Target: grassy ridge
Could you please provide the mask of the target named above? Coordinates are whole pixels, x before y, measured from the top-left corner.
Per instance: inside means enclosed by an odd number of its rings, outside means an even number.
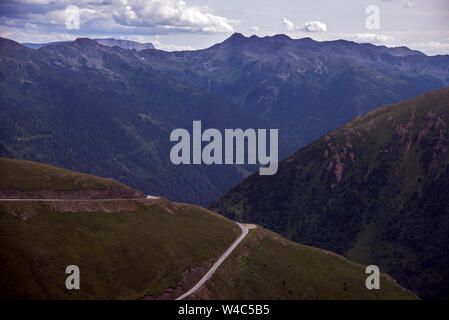
[[[415,295],[399,286],[385,275],[381,274],[380,290],[367,290],[365,286],[366,275],[364,266],[352,262],[330,252],[288,241],[280,236],[265,229],[259,227],[250,231],[247,237],[218,270],[204,288],[192,297],[198,299],[204,298],[221,299],[416,299]]]
[[[190,268],[218,258],[237,236],[239,228],[231,221],[195,206],[185,205],[170,206],[168,210],[156,205],[149,206],[136,201],[137,210],[132,211],[110,212],[58,212],[49,203],[35,202],[32,207],[40,213],[24,221],[8,212],[0,202],[0,240],[2,244],[0,252],[0,297],[11,299],[136,299],[148,295],[157,297],[168,288],[175,288],[181,279],[182,272]],[[73,264],[79,266],[81,290],[65,290],[65,267]],[[118,207],[125,201],[118,201]]]
[[[44,189],[48,189],[64,191],[93,190],[115,189],[121,192],[137,192],[124,184],[119,183],[114,180],[76,172],[36,162],[16,159],[0,158],[0,190],[4,190],[13,189],[25,191],[32,191]]]

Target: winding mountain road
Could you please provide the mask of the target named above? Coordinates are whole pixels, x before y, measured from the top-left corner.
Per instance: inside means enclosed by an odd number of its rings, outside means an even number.
[[[248,227],[243,224],[236,222],[242,230],[242,233],[232,244],[215,263],[212,267],[199,281],[195,286],[185,293],[179,297],[174,300],[182,300],[189,296],[198,290],[207,280],[211,278],[214,273],[223,262],[246,236],[248,233]]]

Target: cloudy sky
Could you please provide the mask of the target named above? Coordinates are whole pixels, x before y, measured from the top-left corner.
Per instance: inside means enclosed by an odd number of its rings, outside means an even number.
[[[264,36],[284,33],[293,38],[310,37],[317,40],[345,39],[360,42],[368,42],[390,46],[405,45],[429,54],[449,54],[449,0],[256,0],[66,0],[16,0],[8,1],[0,0],[0,36],[18,41],[39,43],[53,41],[72,40],[78,37],[104,38],[111,37],[154,43],[157,48],[168,50],[198,49],[208,47],[227,38],[235,31],[248,36],[253,34]],[[74,17],[79,9],[79,29]]]

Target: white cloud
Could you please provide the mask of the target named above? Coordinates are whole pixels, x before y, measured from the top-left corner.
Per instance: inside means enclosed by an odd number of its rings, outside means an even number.
[[[291,21],[284,17],[282,21],[283,23],[286,27],[288,31],[293,31],[295,28],[294,24]]]
[[[442,43],[438,41],[430,41],[426,42],[423,42],[413,43],[409,46],[415,49],[419,50],[429,55],[444,54],[449,54],[449,42],[447,43]]]
[[[255,32],[259,31],[259,27],[257,26],[252,26],[250,29],[250,31]]]
[[[308,32],[325,32],[327,31],[327,27],[326,24],[323,23],[318,21],[313,21],[309,22],[306,22],[301,30]]]
[[[352,40],[356,41],[357,42],[361,42],[380,43],[390,42],[394,41],[394,38],[390,36],[380,34],[368,33],[356,33],[351,36]]]
[[[165,44],[158,41],[152,41],[150,42],[154,45],[156,49],[167,51],[180,51],[195,50],[195,48],[191,46],[185,45],[181,45]]]
[[[117,23],[126,26],[157,26],[168,29],[180,29],[190,31],[199,31],[216,33],[221,32],[231,32],[234,30],[232,26],[235,21],[213,14],[208,7],[189,6],[185,1],[165,0],[150,0],[146,1],[134,0],[123,0],[119,6],[113,11],[113,17]]]
[[[3,37],[15,40],[21,42],[28,42],[43,43],[55,41],[59,41],[68,40],[66,41],[74,40],[76,37],[67,33],[61,33],[57,32],[53,33],[41,33],[39,28],[30,27],[30,24],[28,28],[24,28],[4,27],[0,28],[0,37]]]
[[[408,8],[413,6],[413,3],[411,1],[407,1],[404,5],[405,8]]]
[[[213,13],[212,9],[206,6],[199,6],[189,5],[186,1],[176,0],[71,0],[70,4],[80,7],[80,28],[79,33],[85,34],[90,33],[133,34],[162,34],[182,32],[203,33],[220,33],[225,32],[229,33],[234,31],[233,25],[239,22]],[[10,20],[9,25],[24,25],[23,21],[39,25],[42,32],[66,32],[65,26],[67,1],[56,2],[52,0],[15,0],[20,2],[12,2],[8,11],[0,14],[2,24]]]
[[[51,2],[51,0],[19,0],[18,2],[33,4],[40,4],[38,5],[46,4],[50,4]]]

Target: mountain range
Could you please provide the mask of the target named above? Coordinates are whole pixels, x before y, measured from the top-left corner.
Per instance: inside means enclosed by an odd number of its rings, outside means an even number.
[[[283,158],[327,132],[336,128],[355,116],[361,115],[381,105],[398,102],[431,90],[444,87],[449,85],[449,56],[427,56],[421,52],[402,47],[390,48],[341,40],[318,42],[309,38],[293,39],[283,34],[270,37],[244,36],[236,32],[225,41],[203,50],[175,52],[143,51],[139,53],[149,63],[166,74],[231,101],[255,116],[259,116],[268,122],[271,127],[279,128],[282,149],[281,156]]]
[[[243,176],[234,167],[226,166],[213,167],[175,166],[170,161],[170,132],[176,128],[188,128],[192,126],[192,120],[203,119],[203,125],[221,129],[231,125],[260,127],[261,123],[253,119],[235,105],[206,92],[188,86],[153,69],[131,50],[105,47],[90,39],[79,39],[74,42],[48,46],[36,50],[27,48],[10,40],[3,40],[0,46],[1,65],[0,102],[2,113],[0,135],[0,154],[10,157],[41,161],[84,172],[113,178],[151,194],[162,195],[179,201],[205,203],[215,198]]]
[[[83,172],[112,178],[150,194],[160,194],[172,199],[204,205],[209,204],[258,167],[241,165],[213,166],[175,166],[169,161],[170,133],[175,128],[191,128],[192,120],[202,120],[204,128],[279,128],[279,157],[283,158],[354,117],[365,113],[380,105],[397,102],[431,90],[447,86],[449,82],[449,56],[428,56],[405,47],[393,48],[343,41],[318,42],[308,38],[292,39],[284,35],[268,37],[246,37],[237,33],[223,42],[203,50],[171,52],[150,49],[138,51],[100,45],[96,40],[82,39],[31,49],[8,39],[0,39],[0,103],[2,114],[0,121],[0,155],[39,161]]]
[[[28,287],[16,288],[7,277],[1,280],[13,289],[6,296],[58,298],[67,294],[42,284],[51,281],[54,261],[67,261],[67,256],[52,249],[51,243],[58,243],[86,259],[91,248],[74,240],[80,235],[92,243],[98,242],[99,265],[121,252],[131,262],[140,254],[134,250],[126,251],[133,242],[156,252],[167,265],[151,271],[142,283],[125,273],[131,267],[118,258],[116,268],[104,269],[106,277],[120,277],[125,282],[114,288],[100,279],[84,298],[107,297],[171,297],[200,275],[199,271],[183,282],[182,270],[205,270],[239,231],[230,220],[210,214],[206,209],[172,202],[164,198],[144,199],[145,194],[160,195],[178,201],[203,205],[233,220],[258,224],[244,244],[235,251],[206,285],[193,298],[282,298],[411,298],[390,281],[387,296],[372,296],[359,284],[364,276],[362,265],[374,264],[426,300],[449,298],[449,261],[447,256],[449,229],[447,194],[449,183],[448,133],[449,109],[449,55],[431,56],[404,47],[390,48],[341,40],[318,42],[308,38],[292,39],[284,35],[260,38],[234,34],[223,42],[202,50],[175,52],[131,48],[129,43],[100,42],[85,38],[32,49],[13,41],[0,38],[0,156],[37,161],[85,173],[84,175],[30,162],[1,159],[0,196],[6,198],[25,197],[34,199],[49,197],[115,200],[119,203],[71,206],[32,202],[24,206],[9,200],[1,205],[2,242],[13,250],[3,253],[2,261],[11,261],[2,274],[18,269],[14,282],[21,278],[31,279]],[[170,160],[170,133],[177,128],[191,129],[194,120],[201,120],[204,128],[274,128],[279,130],[279,170],[274,176],[251,174],[258,166],[238,165],[173,165]],[[211,225],[217,226],[214,232],[195,235],[186,247],[179,247],[184,231],[191,235]],[[65,243],[61,235],[67,233],[67,221],[80,226]],[[329,285],[322,281],[336,269],[343,271]],[[40,247],[36,238],[43,227],[50,231]],[[172,227],[176,238],[164,238],[163,225]],[[140,226],[153,230],[155,238],[149,243]],[[111,240],[118,233],[124,240],[108,251]],[[269,283],[259,281],[267,271],[272,277]],[[104,219],[104,212],[118,213],[110,219]],[[45,252],[34,265],[35,252]],[[189,212],[189,221],[182,219],[185,212]],[[96,212],[88,217],[77,213]],[[150,264],[150,254],[142,260]],[[199,255],[180,255],[194,251]],[[167,212],[175,215],[166,219]]]
[[[121,48],[139,51],[147,49],[156,49],[152,43],[141,43],[134,41],[120,39],[108,38],[102,39],[92,39],[95,41],[104,46],[112,47],[116,46]],[[59,42],[41,43],[21,43],[25,46],[34,49],[38,49],[45,46],[52,45],[60,44],[69,42],[71,41],[57,41]]]

